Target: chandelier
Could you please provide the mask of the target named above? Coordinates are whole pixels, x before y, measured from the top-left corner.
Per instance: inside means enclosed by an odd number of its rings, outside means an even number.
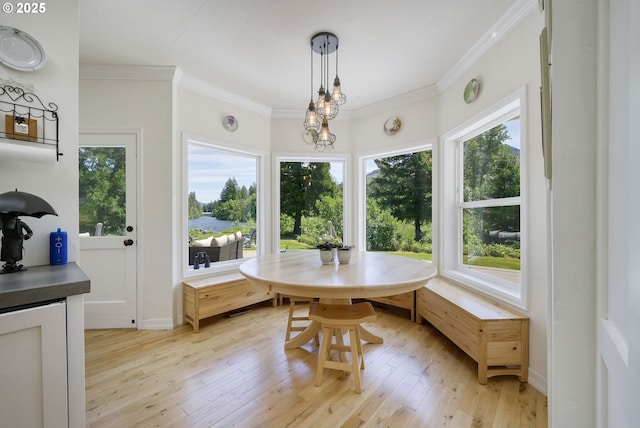
[[[309,105],[305,115],[304,128],[312,137],[309,142],[315,145],[315,149],[319,151],[328,151],[333,149],[336,136],[330,132],[328,122],[337,116],[340,105],[346,103],[346,96],[342,93],[340,80],[338,76],[338,54],[339,40],[335,34],[328,32],[320,32],[311,37],[311,92]],[[313,102],[313,90],[314,86],[313,75],[313,53],[320,54],[320,83],[317,101]],[[332,92],[329,88],[329,55],[335,52],[335,73]]]

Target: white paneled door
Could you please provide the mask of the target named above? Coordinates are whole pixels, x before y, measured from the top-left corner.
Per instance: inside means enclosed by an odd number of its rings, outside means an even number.
[[[638,225],[638,213],[640,209],[640,193],[637,188],[640,181],[640,146],[638,142],[640,110],[640,86],[637,81],[640,74],[640,51],[636,42],[640,37],[640,5],[637,0],[608,0],[599,4],[600,29],[600,83],[602,98],[598,103],[601,128],[601,164],[595,169],[606,173],[599,176],[601,189],[605,189],[601,201],[606,203],[599,213],[603,219],[597,247],[601,273],[598,286],[599,312],[597,331],[598,343],[598,419],[595,426],[603,428],[630,428],[638,426],[638,406],[640,402],[640,336],[637,329],[640,324],[640,277],[639,256],[640,229]]]
[[[137,238],[136,209],[137,163],[136,156],[139,134],[134,131],[81,131],[79,150],[79,217],[80,247],[79,264],[91,279],[91,292],[85,296],[85,328],[137,328],[136,310],[137,306]]]

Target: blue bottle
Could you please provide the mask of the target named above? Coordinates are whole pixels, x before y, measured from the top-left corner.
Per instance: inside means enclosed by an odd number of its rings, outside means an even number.
[[[63,231],[59,227],[56,232],[50,232],[50,265],[62,265],[67,263],[67,232]]]

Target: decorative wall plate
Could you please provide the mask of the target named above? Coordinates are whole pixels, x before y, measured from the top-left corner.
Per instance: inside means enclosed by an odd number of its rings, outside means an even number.
[[[477,79],[471,79],[467,84],[464,90],[464,101],[468,104],[473,102],[477,97],[479,93],[480,85]]]
[[[236,131],[238,127],[238,123],[237,119],[233,116],[229,115],[224,118],[223,123],[224,128],[228,131],[232,132]]]
[[[395,116],[388,119],[387,120],[384,125],[384,130],[385,134],[389,135],[393,135],[397,133],[400,129],[402,125],[401,120],[399,117]]]
[[[304,141],[308,144],[313,144],[317,143],[318,135],[317,131],[312,130],[308,130],[304,132],[303,137]]]
[[[44,65],[46,58],[45,52],[40,44],[30,35],[22,31],[12,27],[4,26],[0,26],[0,63],[17,70],[24,71],[35,71],[39,69]]]

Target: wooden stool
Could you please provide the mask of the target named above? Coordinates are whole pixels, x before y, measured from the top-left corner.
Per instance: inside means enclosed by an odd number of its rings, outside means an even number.
[[[291,332],[297,332],[304,331],[308,325],[292,325],[301,321],[310,321],[309,315],[299,316],[295,316],[295,307],[296,303],[309,303],[313,302],[313,298],[300,297],[294,296],[287,296],[290,302],[288,319],[285,342],[291,340]],[[320,343],[318,334],[315,337],[315,344],[318,345]],[[282,299],[282,294],[279,298]]]
[[[370,302],[363,302],[350,305],[336,304],[326,304],[318,302],[310,303],[309,319],[321,322],[323,334],[315,381],[316,386],[320,386],[323,374],[324,368],[336,369],[354,373],[355,392],[361,393],[361,384],[360,369],[364,369],[364,360],[359,328],[360,324],[367,321],[374,321],[377,316]],[[340,357],[340,362],[329,360],[331,350],[338,350]],[[343,341],[344,330],[349,330],[349,346],[345,345]],[[351,353],[351,363],[346,360],[346,352]],[[336,344],[332,343],[334,334],[336,338]]]

